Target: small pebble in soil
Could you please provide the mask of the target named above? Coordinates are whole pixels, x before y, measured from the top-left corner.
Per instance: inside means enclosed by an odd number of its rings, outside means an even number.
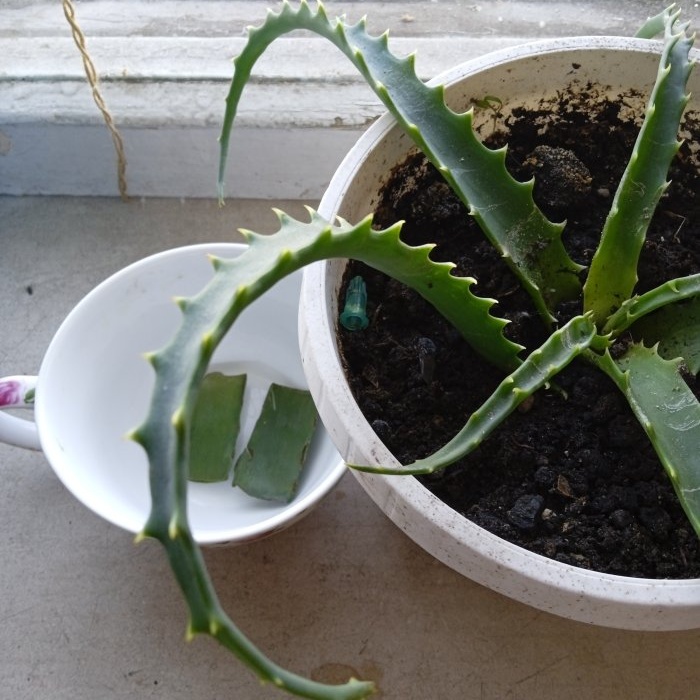
[[[391,434],[391,429],[389,424],[385,421],[380,419],[375,419],[371,424],[372,429],[378,437],[382,440],[386,440]]]
[[[560,532],[563,524],[563,517],[558,513],[548,508],[544,508],[541,514],[541,524],[545,533],[553,533]],[[548,556],[552,556],[550,553]]]
[[[544,498],[536,494],[528,494],[520,497],[516,500],[512,508],[507,512],[508,521],[518,529],[528,531],[534,529],[538,519],[544,508]]]
[[[540,486],[548,488],[554,484],[556,477],[554,470],[547,466],[539,466],[534,474],[534,482]]]
[[[573,498],[573,493],[570,484],[566,477],[560,474],[557,477],[555,489],[556,492],[561,495],[568,498]]]

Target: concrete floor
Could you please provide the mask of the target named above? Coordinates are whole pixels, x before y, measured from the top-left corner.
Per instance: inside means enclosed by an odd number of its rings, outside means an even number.
[[[674,700],[698,697],[700,631],[654,634],[598,629],[540,613],[491,592],[454,573],[419,549],[383,516],[349,474],[316,510],[290,529],[267,540],[235,548],[211,548],[206,556],[225,607],[242,628],[280,664],[323,681],[342,681],[352,674],[378,681],[381,698],[396,700],[549,700],[575,698]],[[248,671],[208,638],[185,643],[185,609],[159,545],[149,541],[136,546],[128,534],[104,522],[83,507],[60,484],[41,454],[0,445],[0,700],[261,699],[283,697],[273,688],[262,687]],[[230,239],[238,225],[268,229],[275,223],[267,203],[233,201],[222,211],[211,201],[135,200],[126,205],[115,199],[0,198],[0,300],[3,321],[0,336],[0,374],[35,373],[47,344],[66,313],[95,284],[128,263],[162,249],[193,242]]]

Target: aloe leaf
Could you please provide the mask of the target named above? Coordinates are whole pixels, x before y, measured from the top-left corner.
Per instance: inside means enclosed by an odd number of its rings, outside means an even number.
[[[684,301],[700,295],[700,273],[673,279],[641,295],[635,296],[625,301],[608,319],[602,332],[617,335],[631,326],[638,323],[642,318],[664,307],[680,301]]]
[[[190,480],[200,482],[216,482],[226,480],[231,472],[236,443],[240,428],[240,419],[243,403],[247,375],[228,376],[215,372],[204,377],[193,413],[188,475]]]
[[[493,302],[474,297],[469,290],[473,280],[451,276],[452,264],[432,262],[429,257],[432,246],[411,247],[399,241],[400,225],[381,231],[373,230],[370,216],[355,227],[343,221],[333,226],[310,209],[310,222],[302,223],[278,211],[280,230],[269,237],[247,231],[243,232],[250,245],[243,254],[233,260],[212,259],[215,274],[209,284],[194,297],[177,300],[184,316],[178,332],[165,348],[148,356],[157,374],[147,419],[131,436],[148,452],[152,508],[142,534],[159,540],[163,544],[190,610],[190,632],[210,634],[250,665],[261,678],[306,698],[363,698],[372,691],[372,684],[352,681],[340,687],[317,684],[278,668],[261,653],[222,611],[199,548],[192,536],[186,512],[188,452],[192,415],[200,384],[215,348],[242,311],[281,278],[311,262],[334,257],[361,259],[417,289],[449,318],[462,321],[459,326],[488,356],[514,367],[520,347],[506,340],[501,333],[505,322],[488,314]]]
[[[649,437],[673,485],[683,508],[696,532],[700,537],[700,456],[697,447],[700,442],[700,404],[680,375],[681,359],[667,360],[662,358],[654,347],[648,348],[642,344],[635,344],[619,360],[613,361],[607,353],[601,361],[600,366],[615,382],[627,399],[634,413]]]
[[[221,139],[219,188],[221,194],[230,134],[240,98],[256,61],[276,38],[298,29],[309,30],[329,40],[349,58],[398,122],[438,169],[469,209],[489,239],[501,253],[532,297],[543,318],[552,321],[552,311],[560,301],[575,298],[579,292],[578,272],[582,269],[570,259],[561,242],[562,225],[549,222],[532,200],[533,182],[519,183],[505,169],[506,149],[490,150],[480,142],[472,128],[472,112],[457,114],[445,105],[444,86],[428,87],[415,73],[415,57],[397,58],[389,51],[387,34],[375,38],[367,33],[364,20],[354,25],[345,25],[342,20],[330,22],[321,3],[314,13],[305,1],[295,10],[286,1],[279,13],[270,12],[262,26],[250,30],[247,43],[235,61],[235,70],[229,94]]]
[[[343,220],[340,225],[348,231],[346,244],[336,237],[335,246],[338,252],[332,257],[347,257],[359,260],[405,284],[420,294],[457,329],[473,349],[501,369],[509,371],[519,364],[518,353],[524,348],[504,338],[503,330],[507,322],[490,314],[496,301],[478,297],[470,291],[476,280],[470,277],[459,277],[452,274],[454,266],[451,262],[437,263],[429,257],[435,245],[429,244],[415,247],[409,246],[400,240],[400,228],[395,226],[378,233],[372,229],[368,219],[364,223],[355,228]]]
[[[281,227],[275,235],[263,236],[247,231],[243,232],[249,242],[249,250],[241,256],[222,265],[221,273],[227,273],[228,281],[219,284],[230,284],[232,289],[244,284],[249,289],[264,289],[269,276],[276,279],[311,262],[333,258],[350,258],[363,262],[405,284],[419,293],[460,332],[473,348],[496,366],[509,371],[519,364],[518,354],[523,347],[506,339],[502,333],[507,321],[490,315],[496,301],[478,297],[471,292],[474,278],[453,276],[454,264],[447,262],[436,262],[429,257],[434,245],[409,246],[400,239],[401,225],[395,225],[383,230],[374,230],[370,216],[355,226],[341,219],[333,226],[310,208],[309,223],[300,222],[278,211]],[[230,299],[222,297],[225,304]]]
[[[301,474],[317,421],[317,411],[310,392],[272,383],[269,388],[260,414],[248,443],[235,464],[233,484],[253,497],[289,503],[297,493]]]
[[[208,634],[234,653],[238,659],[254,670],[262,683],[268,683],[297,696],[317,700],[363,700],[374,693],[374,683],[361,681],[351,678],[347,683],[340,685],[329,685],[316,682],[290,672],[272,662],[242,633],[221,608],[208,574],[201,550],[192,537],[184,517],[179,514],[174,516],[166,532],[156,533],[152,527],[143,536],[156,536],[165,547],[169,562],[186,600],[190,611],[190,622],[187,629],[187,638],[191,639],[197,634]]]
[[[398,468],[379,466],[348,465],[359,471],[387,474],[428,474],[447,467],[476,448],[527,398],[546,384],[568,364],[588,348],[606,342],[597,335],[595,326],[589,315],[575,317],[551,335],[542,346],[531,353],[518,368],[502,381],[491,396],[472,414],[464,427],[453,439],[430,456]]]
[[[695,274],[669,281],[650,291],[625,301],[619,309],[611,315],[602,332],[609,333],[614,337],[629,328],[635,338],[644,340],[647,345],[658,344],[659,354],[665,359],[683,358],[687,368],[695,375],[700,371],[700,274]]]
[[[665,359],[681,358],[690,372],[696,376],[700,370],[700,298],[696,296],[687,303],[668,305],[633,326],[632,331],[634,335],[642,338],[647,344],[654,343],[658,344],[658,353]]]
[[[656,15],[647,18],[645,22],[635,34],[635,37],[639,38],[652,39],[658,35],[663,33],[665,28],[666,20],[668,13],[673,12],[675,8],[675,2],[667,8]]]
[[[648,227],[658,202],[668,185],[667,176],[670,164],[680,145],[677,137],[681,118],[689,98],[686,92],[686,85],[692,66],[688,56],[695,37],[687,35],[687,25],[676,26],[680,10],[671,12],[667,10],[665,14],[665,43],[656,80],[646,111],[645,118],[626,169],[620,182],[604,227],[600,244],[593,258],[584,288],[584,309],[592,311],[597,322],[603,325],[609,315],[631,296],[637,281],[637,265]]]

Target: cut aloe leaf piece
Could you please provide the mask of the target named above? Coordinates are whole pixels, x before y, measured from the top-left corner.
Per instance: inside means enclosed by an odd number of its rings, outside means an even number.
[[[247,446],[238,459],[234,469],[233,485],[239,487],[250,496],[268,500],[290,502],[297,493],[300,478],[317,420],[317,412],[309,391],[282,386],[272,383],[269,388],[262,409]]]
[[[196,402],[192,422],[189,467],[189,479],[198,482],[214,482],[228,480],[231,471],[237,438],[240,430],[240,420],[246,382],[246,374],[230,376],[216,372],[208,374],[204,377],[200,393]]]

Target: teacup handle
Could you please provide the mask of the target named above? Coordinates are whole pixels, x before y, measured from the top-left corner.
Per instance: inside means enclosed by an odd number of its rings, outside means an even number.
[[[37,376],[9,376],[0,379],[0,442],[30,449],[41,450],[41,446],[36,423],[30,420],[25,420],[16,416],[4,413],[1,409],[12,408],[28,408],[33,405]]]

